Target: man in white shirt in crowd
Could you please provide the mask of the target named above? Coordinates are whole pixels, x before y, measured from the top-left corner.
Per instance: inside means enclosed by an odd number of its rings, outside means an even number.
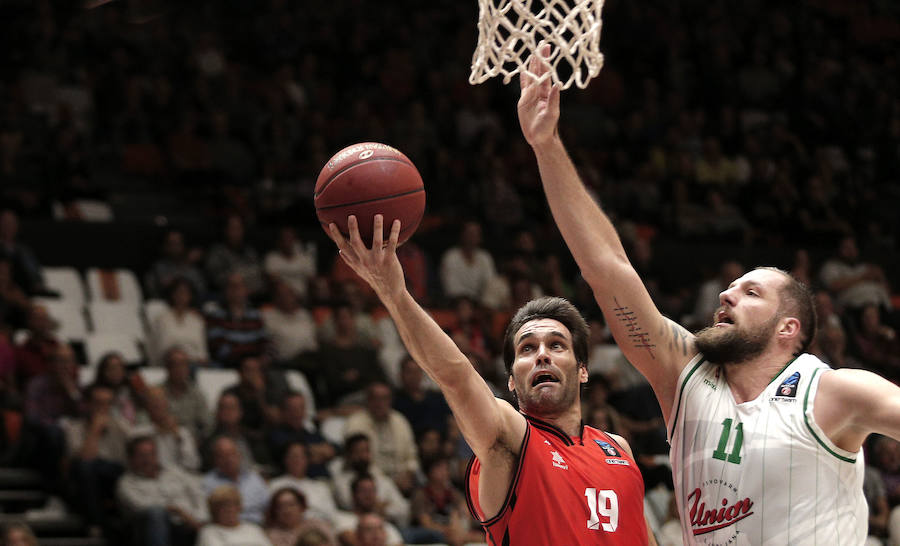
[[[127,446],[128,469],[117,484],[117,498],[122,509],[130,515],[135,542],[148,546],[187,545],[192,544],[197,531],[209,517],[205,493],[198,477],[174,467],[165,467],[160,464],[154,439],[150,436],[139,436],[130,440]]]

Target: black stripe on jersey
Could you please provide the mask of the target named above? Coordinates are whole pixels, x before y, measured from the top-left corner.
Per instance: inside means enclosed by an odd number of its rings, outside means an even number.
[[[473,456],[468,465],[466,470],[465,477],[466,489],[465,494],[468,508],[473,518],[481,524],[485,529],[497,522],[501,518],[508,508],[511,509],[515,502],[515,492],[520,477],[524,459],[525,451],[527,445],[530,437],[530,427],[527,427],[519,451],[518,460],[516,464],[516,469],[505,499],[496,515],[486,520],[481,520],[475,508],[470,485],[471,480],[470,476],[475,457]]]
[[[571,446],[575,444],[572,440],[570,436],[554,425],[531,416],[523,414],[530,423],[537,428],[553,434],[561,439],[567,446]],[[583,431],[583,424],[582,429]]]

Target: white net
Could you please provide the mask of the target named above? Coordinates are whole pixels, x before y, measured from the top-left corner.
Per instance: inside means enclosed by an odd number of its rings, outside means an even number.
[[[550,65],[549,76],[565,90],[573,84],[585,89],[592,77],[597,76],[603,64],[603,56],[599,48],[602,21],[600,16],[604,0],[479,0],[479,39],[473,57],[469,82],[474,85],[501,74],[505,85],[515,75],[523,71],[534,76],[527,68],[528,57],[543,43],[550,44],[550,54],[546,61]]]

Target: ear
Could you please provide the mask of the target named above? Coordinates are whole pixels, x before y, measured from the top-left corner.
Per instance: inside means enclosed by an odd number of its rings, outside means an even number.
[[[795,340],[801,333],[801,327],[799,319],[792,317],[785,317],[780,323],[776,335],[781,339],[788,341]]]
[[[578,372],[579,374],[579,383],[583,384],[588,382],[588,371],[587,366],[583,364],[579,364]]]

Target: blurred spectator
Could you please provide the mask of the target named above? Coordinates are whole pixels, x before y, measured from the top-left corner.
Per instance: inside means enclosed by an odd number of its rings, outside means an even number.
[[[273,546],[295,546],[300,535],[305,531],[311,528],[317,529],[327,536],[331,537],[331,530],[325,522],[307,517],[308,503],[303,493],[296,489],[289,487],[276,490],[273,494],[266,512],[265,531]]]
[[[356,479],[362,476],[368,476],[374,481],[376,501],[383,508],[383,512],[390,520],[398,525],[405,525],[409,518],[410,508],[408,502],[402,495],[393,480],[373,464],[369,438],[363,434],[357,434],[346,438],[343,456],[335,458],[329,465],[329,469],[335,488],[335,494],[339,507],[349,510],[353,508],[353,484]]]
[[[318,347],[316,324],[308,310],[302,307],[298,297],[290,285],[281,281],[275,281],[273,291],[273,306],[263,309],[262,315],[267,335],[271,342],[275,357],[278,362],[288,362],[295,358],[302,353],[315,351]]]
[[[880,538],[887,538],[890,510],[887,500],[887,496],[883,479],[880,472],[874,466],[866,464],[863,486],[864,495],[869,509],[867,546],[871,544],[883,544]]]
[[[47,293],[40,264],[31,249],[17,240],[19,228],[18,215],[10,209],[1,209],[0,214],[0,257],[5,258],[11,265],[11,277],[12,283],[21,288],[29,296]]]
[[[376,513],[366,513],[359,516],[355,532],[356,546],[395,546],[400,543],[396,542],[396,538],[394,532],[389,523],[385,522],[383,518]]]
[[[227,276],[227,286],[225,290],[225,307],[216,307],[209,310],[206,315],[206,325],[209,354],[212,360],[219,365],[230,368],[237,368],[242,359],[247,356],[264,354],[269,345],[263,325],[262,315],[258,309],[250,305],[246,283],[241,273],[233,272]]]
[[[412,357],[407,354],[401,361],[400,378],[400,389],[393,395],[393,407],[403,415],[409,422],[413,432],[417,435],[428,429],[444,430],[450,413],[450,409],[441,393],[424,387],[425,381],[424,373]]]
[[[272,479],[268,484],[270,492],[274,492],[284,488],[294,488],[302,493],[307,501],[310,516],[333,524],[337,513],[337,509],[329,480],[327,476],[323,479],[313,479],[308,475],[309,461],[309,448],[305,443],[298,441],[290,441],[284,449],[282,463],[285,473]]]
[[[468,221],[463,224],[457,245],[446,250],[441,259],[440,270],[440,276],[444,296],[450,299],[465,295],[475,301],[481,302],[487,288],[496,275],[494,261],[489,252],[481,247],[482,241],[482,229],[480,223],[473,221]]]
[[[699,289],[691,319],[692,329],[697,329],[708,326],[712,320],[714,312],[721,306],[720,299],[720,293],[727,289],[730,283],[744,274],[744,268],[739,262],[732,260],[727,260],[721,263],[717,276],[704,282]]]
[[[239,371],[239,382],[225,389],[224,393],[233,394],[240,399],[243,410],[242,425],[249,431],[253,431],[255,437],[262,438],[264,428],[274,425],[278,420],[278,408],[288,391],[288,386],[282,373],[278,370],[270,370],[265,359],[254,356],[246,356],[240,360]]]
[[[175,277],[167,285],[166,292],[167,307],[156,317],[150,330],[150,344],[160,356],[176,346],[182,349],[193,363],[203,364],[209,361],[207,347],[206,322],[195,306],[194,301],[195,293],[191,282],[183,277]]]
[[[228,437],[222,436],[214,441],[212,446],[213,460],[213,469],[203,476],[203,486],[208,495],[224,485],[235,487],[239,491],[242,502],[240,512],[240,520],[260,524],[263,520],[264,511],[267,504],[269,495],[265,482],[260,474],[256,471],[243,465],[241,454],[235,441]],[[211,505],[210,510],[215,522],[215,516]]]
[[[170,295],[173,283],[181,279],[189,282],[192,294],[202,296],[206,294],[206,284],[202,273],[197,265],[201,258],[202,252],[198,249],[186,249],[183,232],[176,230],[168,230],[165,235],[162,247],[161,257],[152,264],[145,276],[146,298],[162,298]]]
[[[24,342],[15,347],[15,358],[17,365],[16,374],[20,385],[26,386],[31,379],[46,372],[50,367],[50,362],[54,357],[60,343],[55,334],[59,324],[50,315],[46,307],[39,305],[33,305],[27,310],[26,326],[28,335]]]
[[[81,394],[77,384],[78,366],[74,352],[68,344],[58,344],[55,348],[49,362],[49,367],[47,371],[31,379],[27,386],[25,397],[25,414],[31,420],[46,425],[53,425],[63,416],[75,417],[78,413]]]
[[[317,359],[329,365],[319,370],[323,399],[318,401],[325,407],[350,404],[361,404],[364,396],[362,391],[374,381],[384,380],[384,372],[378,363],[376,353],[370,341],[364,338],[357,327],[351,307],[345,303],[333,307],[334,337],[328,341],[322,341]]]
[[[208,494],[208,509],[212,520],[201,529],[197,539],[196,546],[230,546],[234,545],[249,546],[273,546],[260,526],[256,522],[247,521],[242,518],[243,510],[241,493],[237,488],[231,485],[219,485]]]
[[[854,335],[854,343],[860,357],[867,368],[895,382],[900,379],[900,342],[894,329],[882,323],[880,309],[875,305],[870,304],[864,306],[859,312],[859,326]]]
[[[335,453],[334,447],[326,441],[314,424],[308,423],[306,412],[307,408],[304,395],[296,391],[290,391],[283,397],[280,407],[279,423],[268,432],[269,451],[280,459],[286,448],[293,443],[300,442],[309,450],[310,460],[310,474],[315,477],[327,476],[326,463],[334,457]]]
[[[406,280],[407,288],[416,301],[423,302],[429,302],[429,268],[427,255],[423,249],[413,241],[409,240],[397,248],[397,257],[404,271],[404,276]]]
[[[279,231],[276,248],[265,255],[264,264],[264,269],[273,281],[280,281],[287,284],[302,302],[307,298],[309,281],[316,274],[317,252],[314,242],[304,243],[298,240],[296,232],[292,227],[284,226]]]
[[[851,236],[846,236],[840,239],[835,254],[824,263],[819,273],[821,281],[834,296],[836,304],[841,308],[859,309],[868,304],[876,305],[886,309],[891,309],[889,288],[883,270],[875,264],[861,261],[859,255],[855,237]]]
[[[263,443],[252,439],[247,434],[242,424],[243,412],[241,401],[235,394],[224,393],[218,398],[211,431],[207,436],[201,447],[201,455],[204,461],[203,468],[208,469],[213,465],[213,454],[212,450],[213,444],[219,437],[224,436],[231,438],[236,444],[241,454],[241,461],[250,466],[267,463],[269,459],[269,455]]]
[[[31,305],[29,300],[25,293],[15,281],[12,276],[12,264],[10,260],[0,255],[0,311],[7,319],[11,324],[23,327],[28,310]]]
[[[65,435],[69,473],[73,496],[73,505],[79,510],[92,528],[108,528],[111,522],[109,509],[114,495],[116,482],[124,471],[129,426],[114,414],[115,394],[112,389],[102,384],[94,384],[86,392],[86,408],[83,418],[64,418],[61,422]]]
[[[211,247],[207,257],[206,268],[208,277],[212,280],[215,289],[221,291],[227,291],[231,282],[232,275],[238,273],[245,280],[247,292],[251,295],[257,295],[263,290],[264,286],[261,266],[256,252],[250,245],[245,242],[245,232],[243,219],[237,215],[231,215],[226,219],[223,242],[217,243]]]
[[[482,541],[484,537],[484,533],[471,528],[472,518],[469,516],[464,495],[451,484],[447,459],[437,458],[426,463],[424,469],[426,481],[422,487],[416,490],[411,499],[413,527],[403,531],[407,542],[419,543],[425,540],[445,543],[455,546],[461,546],[466,543]]]
[[[350,437],[356,434],[364,434],[369,437],[373,464],[394,480],[402,492],[409,492],[415,484],[415,476],[420,471],[418,461],[414,434],[409,423],[401,413],[392,409],[392,390],[386,383],[374,382],[366,390],[366,407],[347,418],[344,431],[345,437]]]
[[[179,468],[185,471],[199,471],[201,463],[196,440],[189,429],[179,424],[176,418],[170,411],[167,400],[162,390],[154,388],[149,390],[145,399],[146,410],[151,424],[142,426],[135,430],[132,434],[142,434],[154,439],[159,460],[164,466]]]
[[[207,431],[210,427],[210,411],[205,397],[191,377],[190,362],[188,354],[178,346],[170,349],[165,353],[163,361],[167,371],[166,379],[160,386],[169,406],[170,411],[179,424],[190,430],[196,440],[204,439]]]
[[[358,539],[369,540],[369,544],[396,545],[403,544],[403,539],[398,529],[390,523],[382,519],[385,515],[385,508],[378,495],[375,480],[371,475],[362,474],[352,480],[350,486],[352,497],[352,512],[341,512],[335,524],[335,530],[342,545],[349,546],[355,546],[363,543]],[[358,535],[359,525],[363,524],[363,538]],[[381,532],[378,531],[378,525],[374,519],[376,517],[381,522]],[[372,530],[366,529],[371,516],[375,516],[371,520]],[[378,543],[382,536],[386,539]],[[370,531],[374,536],[367,536]]]
[[[110,352],[103,355],[97,365],[96,375],[92,384],[106,386],[116,394],[112,408],[114,415],[120,419],[130,427],[147,421],[147,416],[143,409],[143,399],[146,392],[146,386],[143,382],[139,373],[126,371],[125,362],[121,354],[114,352]]]
[[[160,463],[154,438],[147,436],[138,436],[130,439],[127,446],[128,468],[118,481],[116,497],[129,520],[133,535],[131,543],[149,546],[167,546],[192,545],[197,531],[209,517],[202,484],[196,476]]]
[[[39,543],[34,533],[26,523],[13,521],[4,526],[2,534],[2,539],[4,546],[39,546]]]
[[[821,359],[824,362],[833,368],[860,368],[864,367],[857,359],[847,353],[847,342],[845,330],[839,323],[828,323],[822,325],[817,332],[813,343],[811,352]]]

